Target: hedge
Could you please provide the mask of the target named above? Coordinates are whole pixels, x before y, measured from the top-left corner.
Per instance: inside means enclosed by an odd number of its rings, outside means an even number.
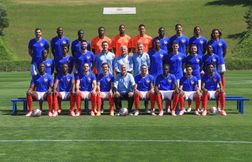
[[[30,61],[1,61],[0,64],[0,71],[6,71],[4,72],[13,71],[29,71],[30,67]]]

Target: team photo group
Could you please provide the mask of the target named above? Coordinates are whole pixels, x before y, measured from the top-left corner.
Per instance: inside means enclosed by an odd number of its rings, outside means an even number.
[[[102,105],[104,100],[108,100],[109,112],[111,116],[115,116],[125,115],[121,113],[122,107],[122,101],[127,102],[127,110],[130,116],[138,116],[142,108],[140,102],[144,100],[144,105],[148,107],[148,102],[150,102],[150,108],[145,109],[149,114],[154,115],[163,116],[166,111],[173,116],[182,115],[186,112],[192,112],[196,115],[206,116],[209,113],[208,100],[212,99],[216,101],[216,108],[220,115],[226,116],[225,107],[225,83],[224,74],[226,70],[225,65],[224,58],[227,52],[227,43],[221,38],[222,34],[219,29],[213,29],[209,34],[209,41],[205,37],[201,35],[201,27],[195,26],[193,30],[193,36],[189,38],[183,32],[183,28],[181,24],[175,24],[175,34],[170,37],[165,36],[165,27],[158,28],[158,35],[154,38],[146,34],[146,26],[141,23],[138,27],[139,34],[133,37],[126,34],[126,26],[122,23],[119,27],[119,33],[111,39],[105,35],[105,27],[99,27],[97,36],[90,41],[86,40],[84,32],[82,29],[77,32],[78,38],[72,42],[64,35],[64,31],[62,27],[58,27],[56,30],[57,35],[50,40],[50,43],[42,37],[42,29],[38,28],[35,29],[35,37],[29,41],[28,50],[31,57],[31,66],[30,70],[31,76],[30,86],[27,92],[27,103],[29,110],[26,116],[32,116],[33,112],[33,100],[39,101],[40,111],[44,100],[48,102],[48,116],[55,117],[62,113],[62,100],[70,101],[69,116],[79,116],[82,114],[81,103],[84,100],[89,100],[91,104],[89,116],[101,116],[103,109],[107,109],[106,105]],[[157,105],[158,111],[155,111],[155,104]],[[179,113],[175,110],[179,106]],[[167,100],[167,104],[162,103]]]

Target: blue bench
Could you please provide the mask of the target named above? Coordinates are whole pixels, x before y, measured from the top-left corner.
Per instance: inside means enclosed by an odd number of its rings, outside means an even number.
[[[225,99],[227,101],[236,101],[237,103],[237,109],[240,114],[244,114],[244,101],[248,101],[250,99],[239,96],[226,96]],[[18,102],[23,103],[23,111],[26,112],[27,110],[27,103],[26,98],[15,98],[11,100],[12,104],[12,113],[14,116],[17,112],[17,104]],[[84,100],[84,110],[87,114],[89,110],[88,107],[88,100],[86,100],[88,99]]]

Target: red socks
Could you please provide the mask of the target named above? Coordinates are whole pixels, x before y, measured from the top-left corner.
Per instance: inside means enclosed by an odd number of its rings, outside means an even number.
[[[202,99],[202,105],[204,110],[206,110],[207,105],[208,101],[208,95],[209,97],[208,92],[207,92],[203,94]]]
[[[49,112],[52,112],[53,98],[54,97],[50,94],[48,94],[47,98],[48,104]]]
[[[75,97],[72,93],[70,96],[70,111],[74,111],[75,101]]]
[[[201,99],[199,95],[198,94],[195,98],[196,106],[195,104],[196,109],[195,107],[196,111],[199,109]]]
[[[97,111],[100,112],[101,110],[102,100],[100,96],[98,95],[96,96],[97,104]],[[92,104],[93,104],[93,103],[92,102]]]
[[[56,112],[58,108],[59,104],[58,106],[58,93],[55,93],[53,97],[54,98],[53,103],[54,111]]]
[[[157,104],[160,112],[161,110],[162,112],[162,99],[161,94],[157,94],[156,99]]]
[[[110,111],[114,111],[114,105],[113,96],[109,95],[109,99]]]
[[[178,94],[174,94],[173,97],[172,110],[175,111],[179,100],[179,95]]]
[[[29,110],[30,113],[32,110],[32,96],[31,95],[27,95],[27,103]]]
[[[184,103],[185,101],[184,96],[180,96],[179,99],[180,106],[180,110],[184,110]],[[188,102],[189,104],[189,101]]]
[[[137,94],[134,96],[135,106],[136,111],[139,111],[140,102],[140,98],[139,94]]]
[[[154,109],[156,97],[155,95],[150,93],[150,95],[149,93],[150,101],[151,111],[155,110]]]
[[[96,96],[92,94],[91,95],[91,111],[93,111],[94,113],[96,101]]]
[[[223,92],[219,92],[219,97],[221,106],[221,110],[224,110],[225,108],[225,94]]]
[[[79,94],[81,93],[77,94],[76,99],[77,111],[80,112],[81,112],[81,94]]]
[[[221,77],[222,88],[225,89],[225,84],[224,73]]]

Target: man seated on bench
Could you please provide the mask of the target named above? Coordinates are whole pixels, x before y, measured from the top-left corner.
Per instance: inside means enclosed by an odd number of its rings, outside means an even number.
[[[127,66],[123,64],[121,66],[121,73],[119,73],[116,77],[114,84],[113,90],[114,94],[114,101],[118,117],[120,115],[119,112],[122,107],[122,103],[121,100],[124,99],[128,100],[128,111],[130,115],[133,115],[132,112],[131,112],[134,101],[134,89],[135,83],[133,75],[127,72]]]
[[[48,116],[53,116],[52,110],[53,98],[52,94],[53,80],[52,76],[49,74],[45,73],[45,66],[42,62],[40,65],[39,63],[39,73],[36,75],[32,77],[31,81],[30,86],[27,92],[27,102],[29,110],[29,112],[25,115],[28,117],[32,115],[32,103],[33,99],[36,100],[40,101],[40,105],[39,103],[40,109],[42,109],[42,101],[46,99],[47,99],[48,103],[49,113],[48,111]]]
[[[213,99],[220,100],[221,108],[221,115],[225,116],[227,115],[225,111],[225,93],[222,86],[221,82],[221,78],[219,74],[216,72],[215,71],[214,66],[211,62],[207,67],[208,67],[208,73],[203,76],[202,79],[202,89],[203,93],[202,100],[203,110],[202,115],[205,116],[207,115],[207,107],[208,99]]]
[[[96,89],[96,78],[94,74],[90,71],[90,67],[88,63],[84,63],[83,65],[84,71],[83,69],[83,73],[78,74],[77,78],[76,79],[76,90],[77,98],[76,96],[77,111],[75,115],[76,116],[80,116],[81,112],[81,99],[91,99],[91,108],[90,115],[95,117],[96,94],[97,96]]]
[[[110,114],[112,116],[114,116],[114,107],[113,94],[112,89],[114,80],[114,76],[113,75],[109,73],[109,64],[107,63],[103,63],[102,65],[102,69],[103,73],[98,75],[97,80],[97,114],[95,115],[99,116],[101,115],[101,111],[102,99],[107,99],[109,100]]]
[[[62,110],[61,105],[61,101],[64,100],[69,100],[70,98],[70,114],[71,116],[75,116],[74,108],[75,102],[75,81],[73,75],[69,74],[68,71],[68,64],[66,63],[62,65],[62,72],[57,75],[54,85],[54,109],[53,116],[57,116]]]
[[[135,76],[135,80],[136,84],[134,93],[135,109],[136,109],[134,115],[137,116],[139,115],[140,99],[140,98],[145,99],[150,99],[151,107],[152,116],[153,115],[155,115],[154,110],[155,101],[154,88],[154,78],[152,75],[148,74],[148,69],[147,65],[143,64],[142,66],[141,64],[141,72],[139,75]]]
[[[176,109],[179,98],[179,92],[175,75],[169,73],[169,66],[168,64],[164,64],[163,67],[163,74],[157,76],[155,83],[155,85],[156,99],[159,110],[159,116],[163,116],[162,99],[166,99],[171,100],[173,99],[172,108],[172,116],[176,116],[176,114],[175,109]]]
[[[198,78],[192,75],[193,70],[191,65],[187,65],[186,68],[186,72],[185,76],[183,76],[180,80],[179,86],[180,94],[179,99],[180,107],[180,111],[179,115],[183,115],[185,111],[184,104],[185,106],[185,99],[192,101],[195,100],[196,104],[195,105],[195,113],[196,115],[200,115],[198,111],[200,104],[201,95],[200,90],[198,86]],[[190,109],[191,109],[191,107],[187,108]]]

